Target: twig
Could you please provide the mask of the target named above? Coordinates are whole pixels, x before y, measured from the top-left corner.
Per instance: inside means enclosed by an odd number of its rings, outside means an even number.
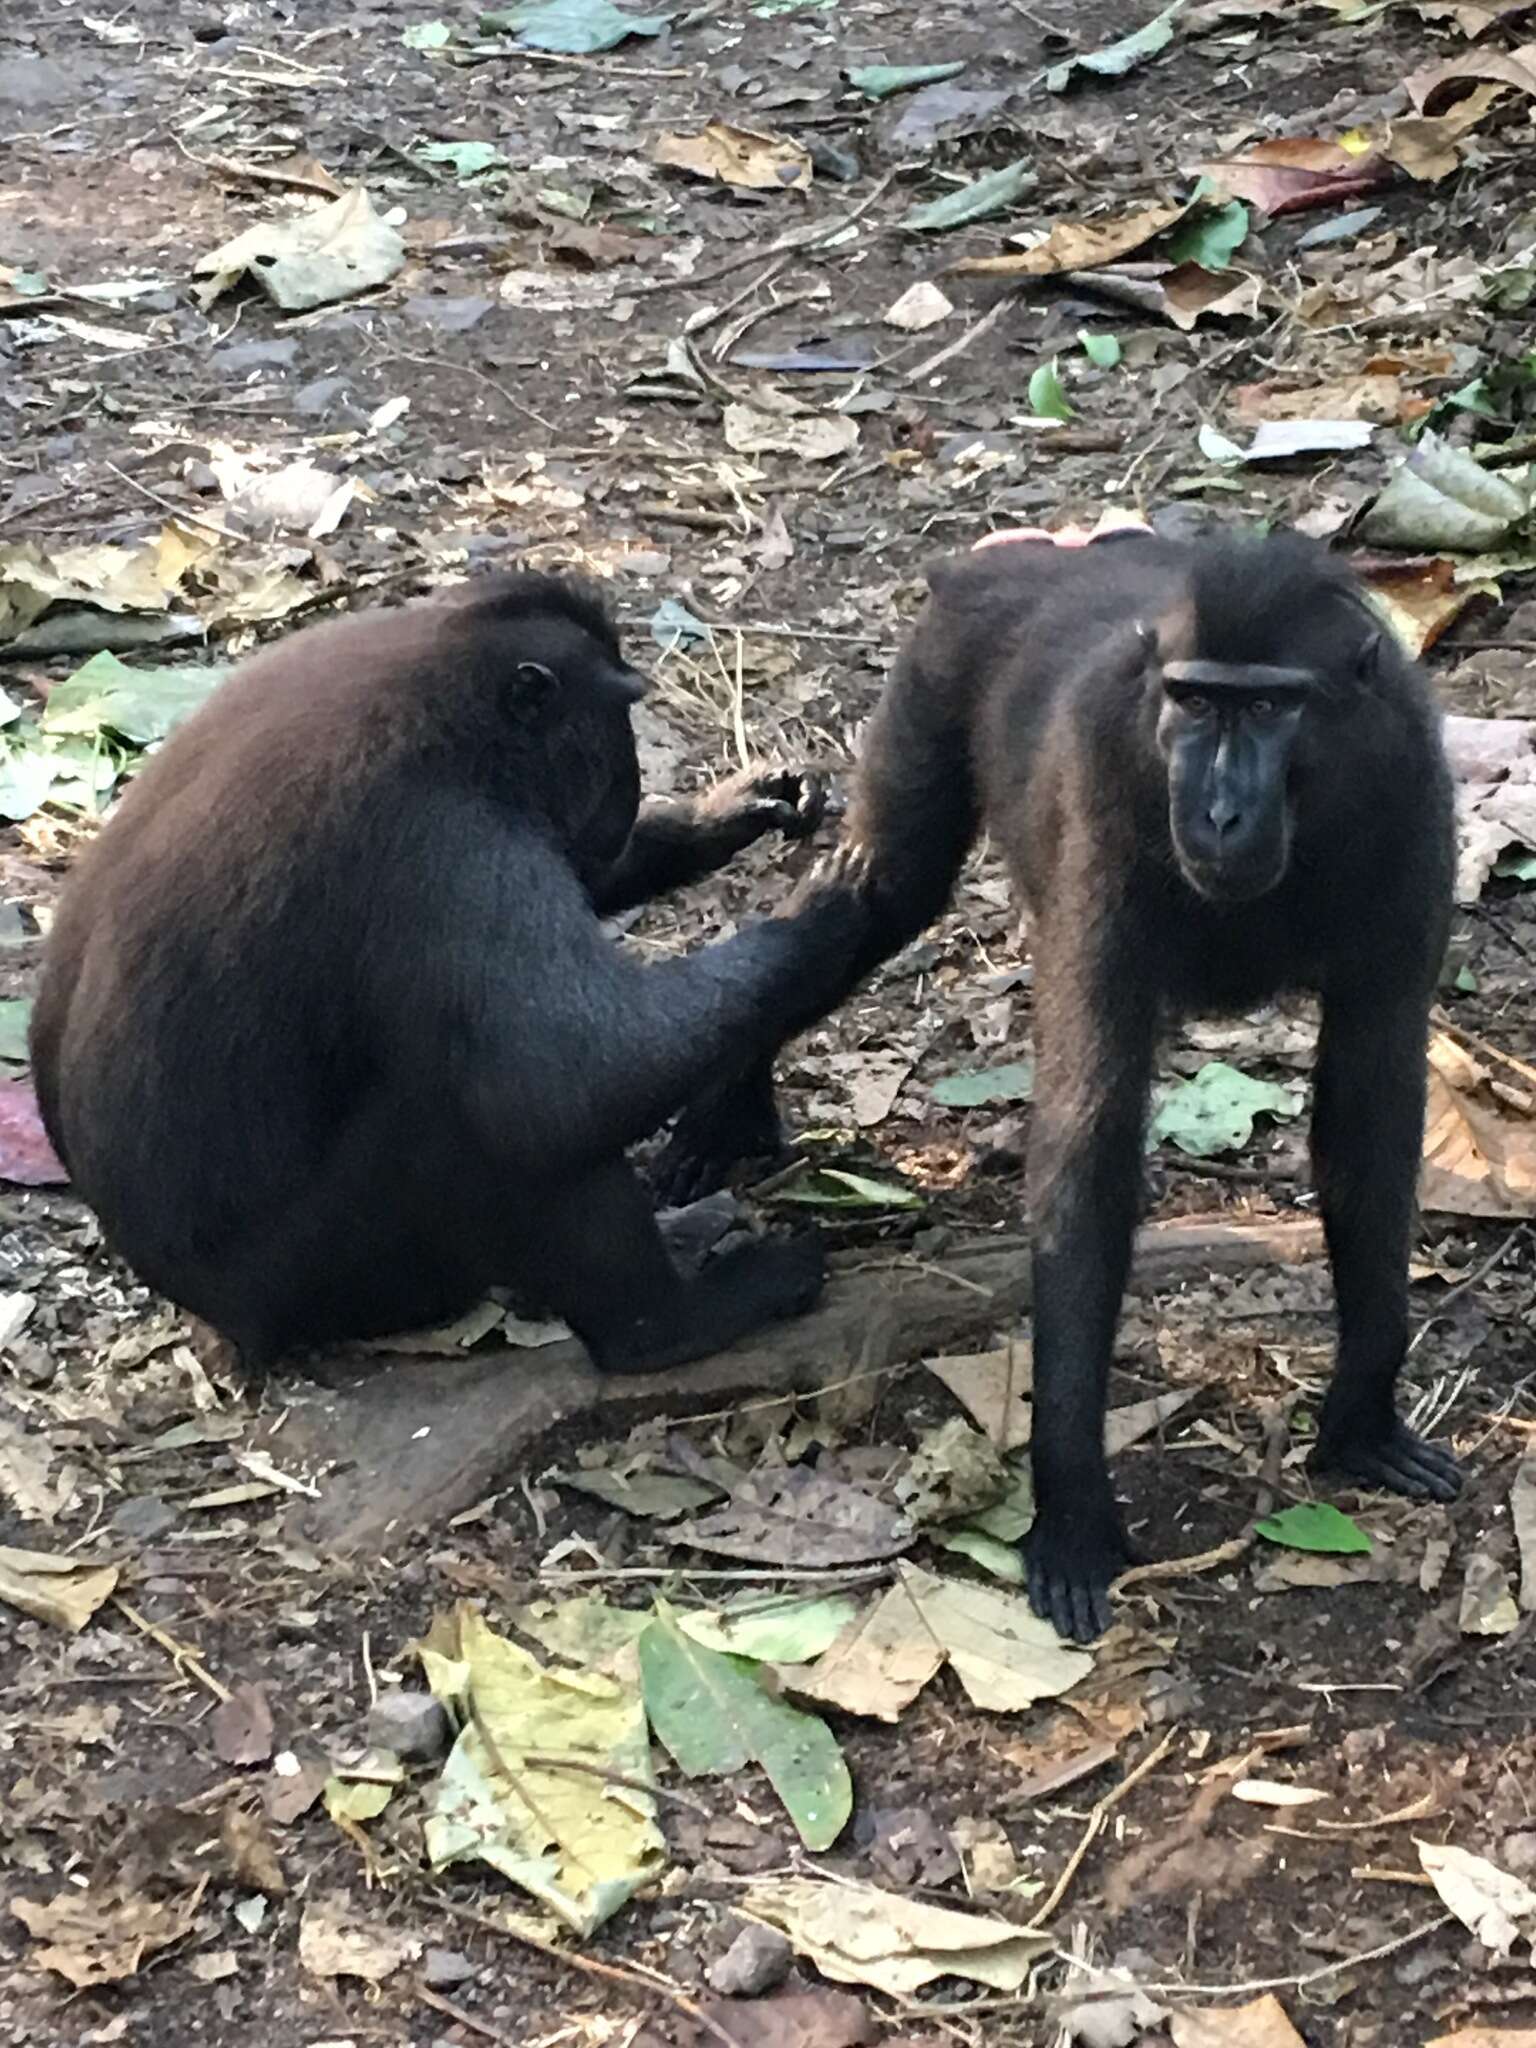
[[[522,1765],[558,1772],[565,1771],[591,1776],[609,1784],[634,1791],[656,1801],[674,1804],[709,1819],[712,1810],[704,1803],[687,1794],[658,1786],[643,1779],[576,1756],[556,1753],[527,1751],[521,1754]]]
[[[1451,1303],[1479,1284],[1501,1264],[1513,1248],[1528,1237],[1530,1229],[1529,1223],[1518,1223],[1500,1245],[1468,1274],[1453,1284],[1438,1301],[1410,1342],[1407,1353],[1412,1353]]]
[[[1113,1590],[1118,1592],[1139,1584],[1166,1582],[1203,1573],[1240,1560],[1252,1547],[1256,1540],[1256,1523],[1272,1512],[1280,1487],[1282,1464],[1288,1438],[1288,1408],[1277,1403],[1265,1403],[1262,1413],[1265,1447],[1252,1521],[1240,1535],[1195,1556],[1162,1560],[1130,1567],[1115,1580]]]
[[[383,353],[377,360],[406,362],[431,370],[446,370],[469,377],[496,393],[510,409],[552,435],[556,430],[553,423],[510,393],[504,385],[469,364],[446,357],[426,357],[392,349]]]
[[[1271,1990],[1302,1989],[1341,1972],[1383,1959],[1457,1922],[1456,1916],[1448,1912],[1421,1926],[1373,1948],[1335,1961],[1308,1972],[1282,1977],[1210,1985],[1181,1982],[1144,1983],[1138,1987],[1149,1994],[1188,1997],[1249,1996]],[[1057,1951],[1062,1960],[1075,1960],[1063,1951]]]
[[[676,1985],[656,1971],[607,1963],[560,1947],[522,1928],[503,1925],[491,1916],[438,1896],[435,1902],[443,1912],[538,1952],[561,1966],[604,1982],[619,1984],[634,1994],[663,1998],[721,2043],[724,2048],[744,2048],[740,2040],[717,2022]]]
[[[198,527],[220,538],[237,544],[245,538],[217,522],[203,517],[147,486],[108,460],[104,465],[107,470],[182,523]]]
[[[228,1688],[210,1674],[196,1653],[151,1622],[120,1596],[114,1594],[113,1603],[133,1625],[165,1651],[177,1668],[190,1674],[222,1703],[227,1702],[232,1696]]]
[[[706,531],[739,530],[739,522],[734,515],[702,509],[673,505],[661,500],[637,502],[630,510],[636,519],[680,525]]]
[[[463,2028],[497,2044],[502,2048],[513,2048],[509,2037],[467,2009],[447,1999],[419,1981],[412,1987],[419,2002],[449,2018]]]
[[[889,1579],[890,1566],[874,1565],[851,1570],[845,1567],[797,1570],[758,1568],[696,1570],[685,1566],[657,1567],[620,1567],[597,1569],[546,1567],[540,1574],[541,1583],[546,1581],[564,1584],[684,1579],[696,1583],[745,1583],[808,1584],[828,1590]],[[681,1417],[678,1426],[710,1418]],[[720,1411],[720,1420],[740,1413],[740,1409]]]
[[[1171,1728],[1160,1742],[1092,1809],[1084,1832],[1047,1899],[1027,1924],[1026,1932],[1040,1932],[1061,1903],[1094,1840],[1101,1831],[1109,1814],[1131,1789],[1165,1758],[1172,1746],[1177,1731]]]
[[[202,156],[190,150],[173,131],[170,138],[190,162],[217,175],[307,192],[335,199],[342,189],[336,180],[327,177],[325,181],[301,173],[220,156]]]
[[[594,72],[600,76],[671,80],[692,78],[696,74],[693,67],[649,67],[620,62],[599,62],[592,56],[541,51],[516,45],[501,49],[478,45],[464,52],[464,58],[475,62],[508,59],[560,65]]]
[[[649,295],[682,288],[699,289],[708,286],[754,262],[767,262],[781,255],[811,250],[835,238],[857,223],[883,195],[905,166],[896,166],[886,173],[871,192],[848,213],[832,223],[819,227],[793,230],[764,248],[742,252],[705,272],[686,277],[668,278],[637,286],[637,292]]]
[[[1003,313],[1014,303],[1015,295],[1010,293],[1003,296],[958,337],[903,374],[902,382],[910,384],[929,375],[969,347],[988,332],[1001,318]]]

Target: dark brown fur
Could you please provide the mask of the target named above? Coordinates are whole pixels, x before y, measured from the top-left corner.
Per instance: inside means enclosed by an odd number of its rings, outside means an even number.
[[[452,601],[368,614],[299,633],[248,661],[147,765],[71,879],[50,938],[31,1042],[49,1135],[112,1242],[150,1282],[230,1338],[254,1370],[293,1347],[414,1326],[461,1310],[493,1283],[517,1284],[568,1317],[605,1367],[643,1370],[718,1348],[768,1316],[804,1306],[819,1284],[814,1248],[764,1242],[687,1283],[664,1256],[649,1206],[623,1156],[745,1045],[771,1045],[805,1004],[827,1001],[866,922],[856,890],[814,879],[790,913],[697,955],[644,969],[602,933],[597,914],[704,872],[771,825],[799,832],[815,821],[817,793],[782,772],[742,777],[703,800],[641,809],[629,706],[638,689],[599,601],[579,586],[552,577],[486,578]]]
[[[1101,1449],[1107,1375],[1139,1196],[1143,1122],[1158,1026],[1170,1013],[1241,1010],[1288,989],[1320,993],[1325,1015],[1314,1089],[1313,1156],[1339,1298],[1339,1367],[1320,1421],[1319,1461],[1400,1490],[1449,1497],[1457,1485],[1452,1460],[1414,1437],[1396,1416],[1392,1391],[1406,1348],[1406,1262],[1422,1127],[1426,1016],[1447,933],[1452,859],[1452,803],[1434,708],[1421,676],[1385,644],[1353,580],[1319,548],[1294,536],[1182,544],[1135,534],[1073,551],[1022,541],[943,562],[867,732],[847,833],[872,863],[881,915],[849,982],[913,937],[944,908],[963,858],[984,822],[1031,912],[1038,1075],[1028,1169],[1035,1240],[1035,1472],[1038,1518],[1029,1549],[1032,1598],[1065,1632],[1088,1637],[1106,1622],[1108,1582],[1130,1557]],[[1189,660],[1293,666],[1321,679],[1283,766],[1289,855],[1278,883],[1253,902],[1212,901],[1189,884],[1170,822],[1170,767],[1159,747],[1160,662]],[[698,1186],[734,1148],[768,1130],[771,1088],[762,1068],[686,1115],[673,1142],[673,1171]]]

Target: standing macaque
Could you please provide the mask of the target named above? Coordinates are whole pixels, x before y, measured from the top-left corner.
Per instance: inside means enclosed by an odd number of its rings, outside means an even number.
[[[1240,1012],[1287,991],[1316,992],[1324,1015],[1313,1089],[1312,1158],[1336,1290],[1338,1352],[1312,1464],[1414,1497],[1450,1500],[1460,1485],[1455,1459],[1408,1429],[1394,1403],[1407,1340],[1407,1268],[1424,1114],[1427,1016],[1447,938],[1453,874],[1453,806],[1436,711],[1424,680],[1381,629],[1356,581],[1320,547],[1295,535],[1174,542],[1133,530],[1068,549],[1031,536],[984,546],[931,571],[931,592],[869,727],[845,835],[870,866],[875,905],[868,940],[850,960],[845,990],[938,916],[979,828],[1001,848],[1031,918],[1037,1063],[1028,1175],[1034,1245],[1034,1526],[1026,1546],[1031,1602],[1064,1635],[1087,1641],[1109,1624],[1109,1585],[1133,1559],[1103,1452],[1107,1380],[1141,1195],[1144,1122],[1160,1025],[1187,1012]],[[770,1065],[760,1061],[714,1089],[679,1120],[665,1166],[672,1186],[707,1186],[733,1156],[771,1144],[776,1132]]]
[[[846,855],[813,872],[783,913],[695,954],[644,967],[603,932],[600,915],[708,872],[770,827],[801,836],[821,814],[820,787],[783,770],[738,776],[699,800],[641,806],[631,708],[643,689],[595,595],[558,577],[513,574],[473,582],[454,599],[358,616],[298,633],[246,662],[149,762],[70,879],[49,939],[32,1028],[32,1057],[47,1132],[110,1242],[151,1284],[214,1326],[253,1375],[292,1349],[428,1325],[463,1311],[495,1283],[516,1286],[568,1320],[606,1372],[655,1371],[725,1347],[768,1319],[804,1310],[822,1285],[816,1239],[754,1241],[685,1279],[666,1255],[646,1192],[624,1157],[728,1064],[771,1048],[834,1001],[870,916]]]

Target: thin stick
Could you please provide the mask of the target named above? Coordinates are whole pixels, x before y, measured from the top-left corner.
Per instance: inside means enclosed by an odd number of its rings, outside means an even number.
[[[549,52],[517,46],[499,49],[479,45],[464,54],[475,61],[518,59],[536,63],[554,64],[591,71],[601,76],[672,80],[693,78],[694,68],[666,68],[641,66],[621,62],[600,63],[590,56]]]
[[[524,1946],[569,1969],[604,1982],[619,1984],[632,1993],[663,1998],[721,2043],[724,2048],[743,2048],[741,2041],[703,2011],[701,2007],[670,1980],[657,1973],[607,1963],[557,1946],[520,1927],[504,1926],[489,1915],[438,1896],[436,1903],[443,1912]]]
[[[857,223],[881,197],[905,166],[895,166],[883,176],[872,191],[847,214],[820,228],[792,230],[764,248],[742,252],[705,272],[684,278],[668,278],[637,286],[638,293],[653,294],[682,288],[699,289],[708,286],[754,262],[768,262],[781,255],[811,250],[833,239]]]
[[[232,1698],[230,1690],[210,1674],[196,1653],[151,1622],[120,1596],[114,1594],[113,1603],[133,1625],[165,1651],[177,1668],[190,1674],[222,1703]]]
[[[706,1804],[686,1794],[658,1786],[637,1777],[576,1756],[555,1753],[530,1751],[521,1753],[523,1766],[589,1775],[606,1783],[634,1791],[656,1801],[674,1804],[709,1819],[712,1811]]]
[[[504,385],[469,364],[448,358],[426,357],[391,349],[377,359],[400,361],[433,370],[449,370],[468,377],[490,389],[512,410],[526,420],[553,434],[556,430],[553,423],[511,394]]]
[[[968,348],[998,323],[1003,313],[1014,301],[1014,295],[1008,294],[1002,297],[959,336],[905,373],[902,381],[910,384],[929,375]]]
[[[467,2030],[495,2043],[500,2044],[500,2048],[513,2048],[509,2037],[467,2009],[447,1999],[419,1981],[413,1987],[416,1998],[423,2004],[447,2017]]]
[[[1073,1881],[1093,1841],[1101,1831],[1110,1812],[1140,1781],[1166,1757],[1175,1739],[1176,1730],[1169,1730],[1162,1740],[1093,1808],[1083,1834],[1046,1901],[1027,1925],[1026,1932],[1040,1932],[1059,1906]]]
[[[297,190],[335,199],[342,189],[335,180],[327,178],[326,182],[300,173],[219,156],[202,156],[193,152],[172,132],[171,139],[190,162],[217,175]]]
[[[889,1566],[874,1565],[852,1569],[843,1567],[797,1570],[758,1568],[696,1570],[686,1566],[585,1569],[547,1568],[540,1573],[541,1581],[569,1584],[614,1581],[662,1581],[684,1579],[696,1583],[761,1583],[765,1580],[784,1585],[808,1585],[830,1588],[876,1582],[890,1577]],[[710,1418],[686,1417],[678,1419],[680,1425]],[[721,1411],[722,1419],[739,1411]]]
[[[180,522],[200,528],[220,538],[237,544],[247,538],[216,522],[208,519],[164,496],[109,461],[104,464],[106,469]]]

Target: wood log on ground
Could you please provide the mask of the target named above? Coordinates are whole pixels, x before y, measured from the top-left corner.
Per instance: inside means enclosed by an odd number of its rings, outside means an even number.
[[[1024,1239],[987,1238],[948,1250],[941,1262],[874,1258],[836,1271],[814,1313],[766,1328],[732,1350],[671,1373],[624,1378],[599,1376],[574,1340],[534,1349],[503,1348],[459,1359],[405,1355],[349,1387],[311,1390],[295,1401],[277,1435],[252,1437],[289,1469],[301,1464],[319,1475],[320,1497],[296,1507],[292,1529],[304,1541],[328,1555],[380,1554],[408,1533],[440,1524],[485,1496],[542,1435],[577,1416],[591,1414],[595,1434],[652,1413],[705,1413],[748,1395],[805,1392],[863,1367],[905,1363],[962,1346],[973,1348],[1015,1323],[1030,1305],[1029,1256]],[[1296,1264],[1323,1254],[1321,1228],[1314,1219],[1201,1220],[1153,1223],[1139,1237],[1132,1289],[1146,1295],[1269,1264]]]

